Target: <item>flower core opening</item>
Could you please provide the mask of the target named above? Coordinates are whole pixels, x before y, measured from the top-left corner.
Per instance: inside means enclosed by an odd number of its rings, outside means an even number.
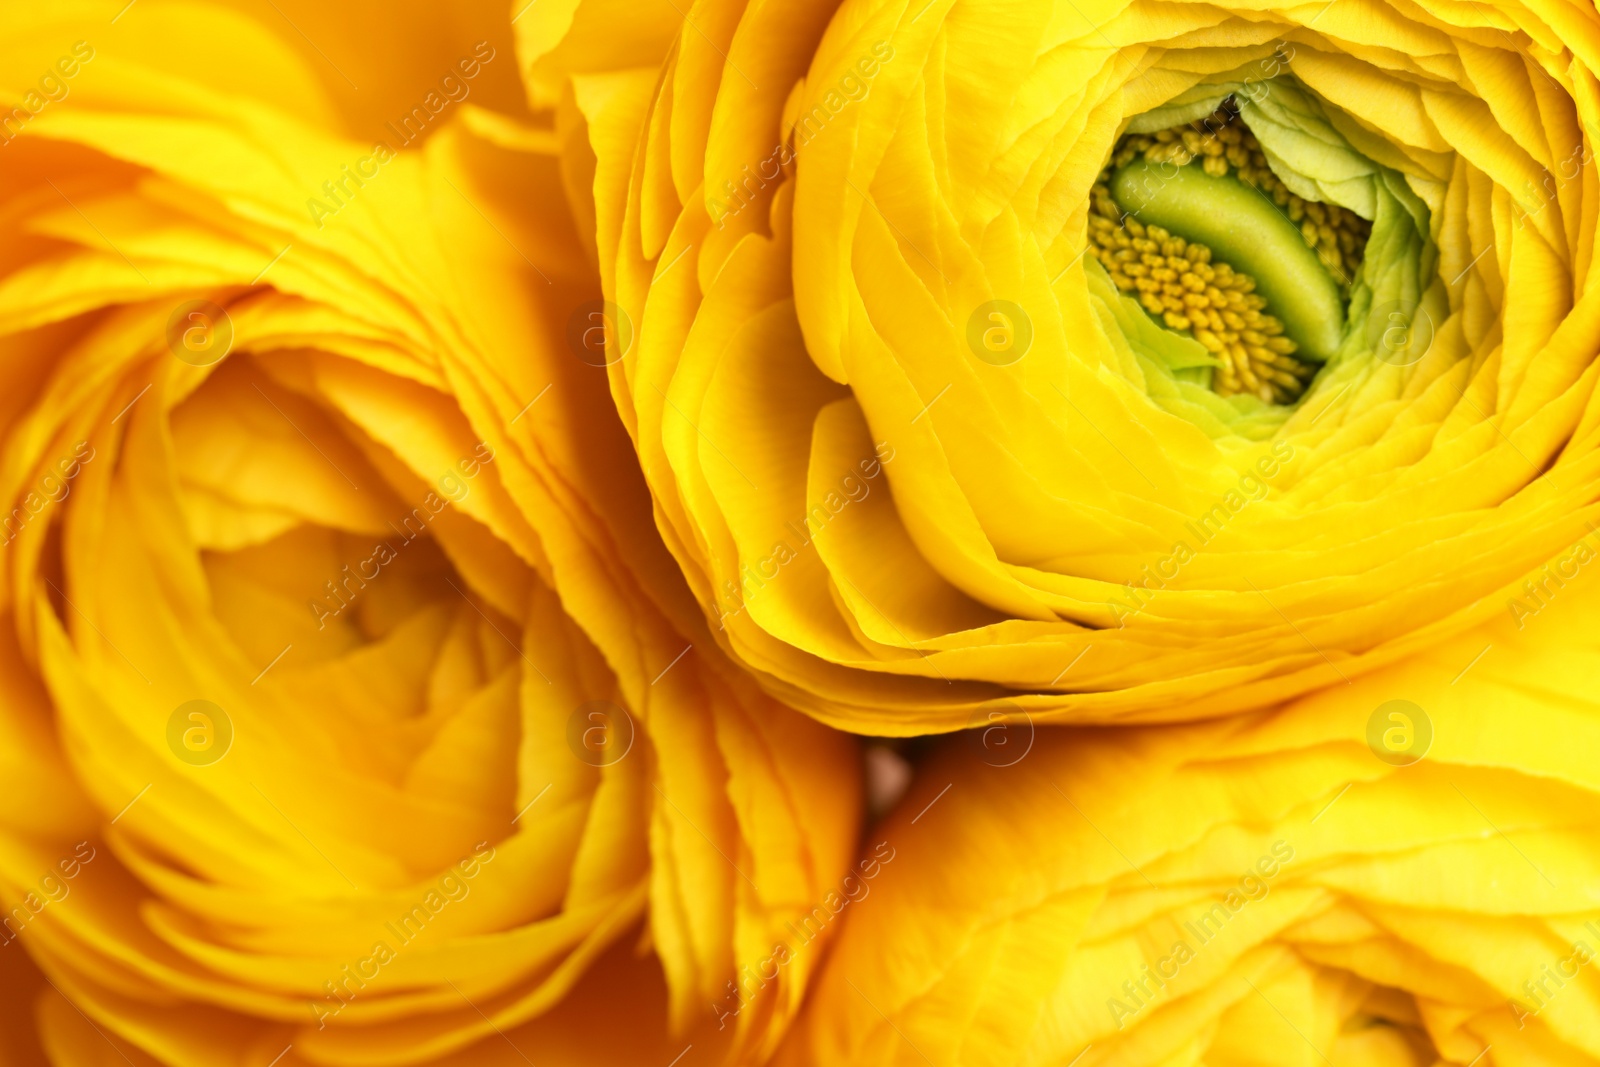
[[[1169,329],[1193,336],[1216,361],[1208,382],[1217,395],[1253,394],[1268,403],[1293,404],[1339,344],[1351,282],[1359,273],[1372,223],[1344,207],[1305,199],[1290,191],[1273,170],[1231,96],[1203,119],[1151,133],[1127,134],[1118,141],[1091,192],[1090,249],[1117,288]]]

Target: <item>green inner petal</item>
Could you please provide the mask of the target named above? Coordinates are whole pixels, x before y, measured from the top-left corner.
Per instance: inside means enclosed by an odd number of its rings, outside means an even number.
[[[1438,251],[1430,232],[1430,210],[1442,207],[1442,187],[1423,176],[1408,176],[1372,160],[1347,141],[1338,123],[1349,122],[1287,74],[1267,82],[1223,79],[1194,87],[1165,105],[1129,120],[1127,135],[1148,135],[1203,120],[1231,98],[1281,188],[1274,191],[1276,206],[1285,207],[1283,193],[1347,211],[1335,228],[1367,219],[1371,233],[1355,251],[1329,264],[1325,247],[1320,299],[1326,304],[1328,266],[1347,280],[1339,289],[1338,339],[1329,353],[1327,339],[1307,336],[1302,319],[1280,296],[1268,311],[1285,315],[1284,336],[1301,342],[1295,354],[1309,379],[1304,396],[1320,391],[1342,395],[1372,378],[1396,378],[1379,392],[1397,391],[1424,354],[1436,327],[1450,315],[1444,282],[1437,277]],[[1115,326],[1144,370],[1148,394],[1158,405],[1193,421],[1213,437],[1236,435],[1255,440],[1268,435],[1298,407],[1299,390],[1288,389],[1269,400],[1248,392],[1219,391],[1219,368],[1202,366],[1182,328],[1147,306],[1147,295],[1127,290],[1127,281],[1091,265],[1091,298]],[[1197,247],[1216,240],[1218,263],[1233,259],[1251,279],[1276,277],[1283,268],[1256,266],[1228,237],[1195,232],[1191,238]],[[1165,331],[1181,344],[1163,344],[1155,337]],[[1408,348],[1394,350],[1394,337],[1404,338]],[[1189,228],[1177,224],[1170,229],[1182,236]],[[1125,166],[1131,161],[1125,154],[1114,162]]]
[[[1157,225],[1188,240],[1205,244],[1221,259],[1254,279],[1259,293],[1267,300],[1267,310],[1281,320],[1288,335],[1299,345],[1301,356],[1323,363],[1337,353],[1344,331],[1344,303],[1340,286],[1283,211],[1266,196],[1231,176],[1210,176],[1196,163],[1180,166],[1153,163],[1141,157],[1114,172],[1109,188],[1119,207],[1146,225]]]

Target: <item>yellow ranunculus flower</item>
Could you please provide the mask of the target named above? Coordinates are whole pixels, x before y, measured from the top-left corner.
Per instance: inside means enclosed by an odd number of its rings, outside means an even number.
[[[894,857],[863,884],[791,1045],[777,1061],[783,1067],[852,1063],[925,1067],[1009,1065],[1282,1067],[1402,1067],[1595,1064],[1600,1055],[1600,726],[1592,680],[1600,666],[1600,596],[1561,596],[1521,631],[1509,617],[1441,643],[1422,655],[1267,712],[1205,724],[1118,729],[1009,727],[1007,737],[965,734],[944,743],[896,814],[869,832],[868,845]]]
[[[705,0],[676,29],[619,4],[568,0],[518,24],[534,98],[561,102],[567,170],[593,213],[606,295],[635,338],[611,372],[613,393],[637,448],[664,535],[725,648],[783,699],[843,729],[887,735],[956,729],[996,710],[1076,723],[1187,720],[1264,706],[1393,664],[1499,614],[1538,608],[1525,575],[1576,543],[1594,519],[1596,298],[1590,285],[1595,200],[1591,82],[1600,57],[1600,26],[1590,5],[1421,4],[1326,0],[1313,5],[899,0],[766,4]]]
[[[216,3],[118,2],[11,4],[0,18],[0,199],[4,567],[0,591],[0,771],[9,797],[0,821],[0,1057],[9,1063],[193,1065],[667,1063],[693,1042],[697,1063],[776,1045],[822,952],[802,946],[772,965],[773,946],[845,870],[858,827],[854,744],[772,700],[723,657],[650,522],[650,500],[586,334],[585,305],[599,296],[580,230],[568,216],[553,120],[524,106],[506,5],[271,4],[260,23]]]

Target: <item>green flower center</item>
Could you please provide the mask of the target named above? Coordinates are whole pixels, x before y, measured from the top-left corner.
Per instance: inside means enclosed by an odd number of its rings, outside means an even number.
[[[1341,344],[1351,281],[1359,273],[1371,224],[1344,207],[1303,199],[1289,190],[1273,171],[1231,97],[1203,120],[1149,134],[1131,134],[1120,139],[1092,192],[1089,246],[1118,289],[1130,295],[1167,328],[1192,335],[1216,360],[1210,387],[1221,396],[1250,393],[1269,403],[1291,404]]]

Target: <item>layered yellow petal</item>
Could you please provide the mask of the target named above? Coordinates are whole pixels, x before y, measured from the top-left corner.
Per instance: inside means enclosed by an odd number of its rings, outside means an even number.
[[[863,868],[841,920],[843,932],[784,1063],[985,1064],[1590,1064],[1600,1057],[1600,996],[1593,969],[1599,962],[1600,778],[1592,758],[1600,725],[1590,681],[1600,661],[1595,590],[1571,585],[1521,628],[1508,618],[1461,634],[1410,660],[1269,711],[1221,723],[1122,730],[1004,727],[943,742],[897,811],[866,837],[890,862]]]
[[[659,62],[555,62],[580,42],[581,4],[570,34],[521,32],[524,61],[569,72],[560,140],[580,216],[592,211],[605,291],[621,329],[602,358],[654,498],[656,521],[724,648],[777,696],[842,729],[895,736],[958,729],[996,709],[1021,708],[1043,723],[1193,720],[1256,708],[1380,670],[1503,612],[1528,572],[1567,550],[1595,519],[1594,358],[1600,339],[1592,288],[1594,78],[1600,30],[1592,11],[1560,6],[1271,5],[851,2],[762,6],[712,0],[695,5]],[[1345,286],[1341,345],[1293,404],[1220,393],[1151,355],[1165,329],[1110,285],[1089,249],[1090,192],[1122,134],[1194,121],[1234,99],[1298,196],[1342,205],[1374,225],[1363,269]]]
[[[668,1062],[691,1042],[711,1056],[775,1046],[821,953],[794,960],[751,1007],[718,1011],[721,999],[846,865],[856,829],[858,786],[854,744],[775,702],[726,661],[649,521],[650,501],[604,377],[571,336],[600,292],[567,200],[553,116],[522,105],[504,5],[383,15],[394,54],[350,44],[377,7],[327,12],[292,4],[261,22],[210,5],[146,2],[13,11],[0,68],[28,115],[5,127],[0,312],[5,523],[0,763],[27,801],[0,818],[0,897],[8,908],[4,945],[35,960],[42,978],[19,965],[13,1008],[55,1063],[135,1062],[349,1064]],[[71,90],[36,109],[26,101],[38,64]],[[634,1025],[605,1026],[620,997]]]

